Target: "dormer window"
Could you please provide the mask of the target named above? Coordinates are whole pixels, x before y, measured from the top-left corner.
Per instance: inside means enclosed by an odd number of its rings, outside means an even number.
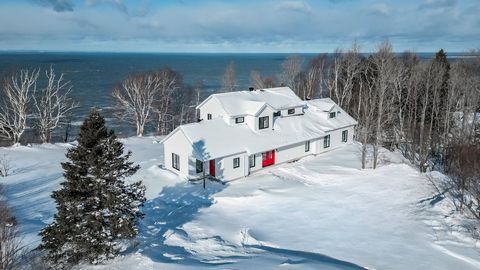
[[[336,116],[336,112],[332,112],[329,114],[329,118],[335,118]]]
[[[295,109],[288,109],[288,114],[291,115],[289,114],[294,114],[295,113]]]
[[[263,116],[265,117],[260,117],[259,120],[259,129],[265,129],[269,127],[269,117],[267,116]]]
[[[244,123],[244,117],[237,117],[236,116],[235,121],[236,124],[243,123]]]

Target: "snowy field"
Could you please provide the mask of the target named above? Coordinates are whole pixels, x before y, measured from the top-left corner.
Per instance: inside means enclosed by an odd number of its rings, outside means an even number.
[[[471,220],[455,213],[448,198],[436,194],[436,190],[427,178],[405,163],[399,154],[383,152],[381,168],[374,170],[361,170],[359,145],[352,145],[294,163],[277,166],[249,177],[225,184],[207,182],[207,189],[203,190],[200,183],[188,183],[158,166],[163,162],[162,144],[151,138],[130,138],[124,141],[127,149],[133,150],[133,160],[143,167],[132,180],[142,179],[146,185],[148,200],[144,208],[145,217],[140,224],[140,233],[134,246],[128,249],[118,258],[105,265],[80,267],[87,269],[357,269],[480,269],[480,243],[470,236]],[[68,144],[27,146],[0,149],[0,155],[6,154],[12,161],[15,173],[0,180],[5,184],[8,200],[13,207],[25,236],[24,241],[34,248],[39,242],[38,231],[51,221],[56,208],[49,194],[62,182],[62,171],[59,163],[65,159],[64,154]],[[443,176],[438,173],[430,173],[429,177],[440,183]]]

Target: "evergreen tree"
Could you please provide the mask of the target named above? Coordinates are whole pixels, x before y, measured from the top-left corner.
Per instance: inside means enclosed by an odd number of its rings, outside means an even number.
[[[57,205],[58,212],[54,217],[54,221],[40,232],[42,242],[38,249],[47,251],[47,259],[61,268],[67,267],[82,262],[95,263],[114,256],[119,250],[119,245],[122,240],[131,239],[137,235],[136,221],[144,216],[140,209],[145,201],[145,187],[140,181],[129,185],[124,183],[124,179],[134,174],[140,168],[129,161],[131,151],[124,155],[124,145],[118,141],[113,131],[106,128],[104,119],[96,110],[92,110],[82,125],[78,139],[78,146],[69,149],[66,155],[70,161],[62,163],[65,179],[60,190],[54,191],[52,195]]]

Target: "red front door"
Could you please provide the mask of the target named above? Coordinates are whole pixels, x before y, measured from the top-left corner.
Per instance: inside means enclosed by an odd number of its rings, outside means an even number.
[[[264,153],[262,153],[262,167],[266,167],[275,164],[275,150],[271,150],[273,151],[268,151]]]
[[[214,177],[215,177],[215,160],[211,160],[209,161],[209,165],[210,175]]]

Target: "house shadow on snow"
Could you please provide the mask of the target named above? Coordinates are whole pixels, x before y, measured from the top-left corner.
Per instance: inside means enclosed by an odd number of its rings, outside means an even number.
[[[170,237],[184,239],[189,242],[189,236],[182,228],[183,225],[195,219],[201,209],[210,207],[214,203],[212,195],[223,190],[226,186],[221,183],[207,180],[204,190],[202,181],[187,181],[179,183],[173,186],[164,187],[158,197],[147,201],[143,208],[145,216],[139,225],[139,235],[137,238],[138,244],[137,248],[139,252],[156,262],[173,263],[188,265],[197,265],[203,261],[181,246],[182,243],[174,243],[168,244],[167,241]],[[189,166],[195,166],[195,164],[189,164]],[[207,261],[203,263],[210,265]]]

